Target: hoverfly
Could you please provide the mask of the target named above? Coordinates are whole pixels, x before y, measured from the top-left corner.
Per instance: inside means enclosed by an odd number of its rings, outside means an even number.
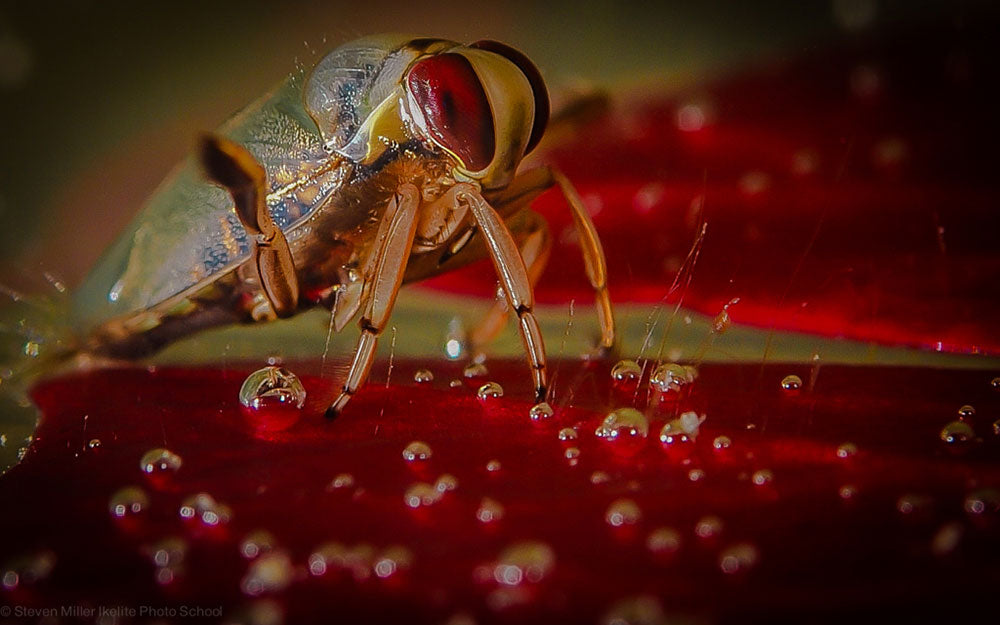
[[[553,185],[560,188],[568,201],[580,239],[587,275],[595,291],[602,331],[601,347],[612,347],[615,322],[606,285],[606,261],[595,228],[577,193],[563,175],[548,166],[517,173],[521,160],[540,142],[549,116],[549,97],[539,71],[523,54],[502,43],[484,40],[466,46],[448,40],[382,35],[350,42],[332,51],[303,76],[294,76],[200,142],[196,153],[159,187],[133,222],[92,271],[74,301],[74,314],[85,328],[84,351],[130,359],[151,353],[174,339],[205,327],[286,317],[318,304],[330,308],[337,331],[360,312],[360,338],[347,378],[326,414],[336,416],[369,375],[379,335],[387,324],[400,284],[445,272],[489,254],[506,300],[491,312],[496,330],[511,310],[517,317],[539,402],[546,394],[546,360],[543,340],[533,310],[533,286],[548,255],[550,239],[544,219],[528,207],[533,199]],[[473,344],[487,341],[494,332],[487,326],[473,335]]]

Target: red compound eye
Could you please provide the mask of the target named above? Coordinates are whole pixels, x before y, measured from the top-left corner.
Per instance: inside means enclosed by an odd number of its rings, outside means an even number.
[[[531,134],[525,150],[526,155],[536,146],[543,136],[550,114],[550,105],[547,90],[543,79],[537,67],[521,52],[502,43],[491,40],[481,40],[474,43],[469,47],[481,49],[503,56],[519,68],[528,80],[533,92],[535,103],[535,115]]]
[[[410,92],[422,111],[429,131],[439,144],[456,155],[468,170],[477,171],[486,168],[492,161],[495,149],[495,136],[491,109],[485,92],[474,70],[468,60],[457,54],[445,53],[419,61],[412,68],[407,79]]]

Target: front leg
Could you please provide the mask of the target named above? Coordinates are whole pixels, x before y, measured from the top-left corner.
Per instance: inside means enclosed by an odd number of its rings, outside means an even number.
[[[325,412],[329,419],[338,416],[351,398],[368,377],[374,357],[378,339],[388,320],[404,275],[416,231],[420,192],[413,184],[407,183],[398,188],[386,211],[383,223],[388,224],[385,233],[372,253],[371,286],[360,322],[361,333],[355,356],[340,394]]]

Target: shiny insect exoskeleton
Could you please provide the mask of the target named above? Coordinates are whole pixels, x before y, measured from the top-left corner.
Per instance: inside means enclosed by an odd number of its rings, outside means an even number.
[[[509,310],[516,314],[540,402],[546,392],[545,350],[533,309],[533,286],[549,253],[550,239],[545,221],[528,206],[545,189],[558,185],[571,207],[589,277],[597,296],[604,348],[614,342],[614,322],[606,285],[605,259],[591,219],[567,179],[548,166],[517,173],[521,160],[541,140],[549,115],[548,93],[537,69],[523,54],[501,43],[485,40],[466,46],[447,40],[379,35],[351,42],[329,53],[303,77],[295,75],[200,143],[197,153],[161,186],[131,225],[92,272],[74,300],[76,322],[85,328],[85,351],[128,358],[149,354],[173,339],[208,326],[280,318],[317,304],[331,308],[338,331],[360,312],[361,337],[347,379],[327,415],[337,415],[368,376],[379,335],[387,323],[400,284],[444,272],[489,254],[492,259],[506,300],[472,336],[473,345],[490,339]]]

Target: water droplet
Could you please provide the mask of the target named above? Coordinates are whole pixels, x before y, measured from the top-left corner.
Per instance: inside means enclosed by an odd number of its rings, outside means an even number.
[[[660,602],[655,596],[644,596],[629,597],[616,602],[602,618],[601,625],[664,625],[671,622],[664,611]]]
[[[857,455],[858,449],[854,443],[846,442],[838,446],[836,453],[837,458],[848,459]]]
[[[784,391],[792,393],[800,390],[802,386],[802,381],[799,376],[792,374],[783,378],[781,382],[781,387]]]
[[[943,557],[953,553],[960,543],[964,532],[964,528],[960,522],[956,521],[942,525],[931,540],[931,552],[936,556]]]
[[[476,513],[477,519],[483,523],[491,523],[500,520],[504,514],[504,507],[498,502],[485,496],[481,501]]]
[[[696,482],[704,479],[705,475],[704,471],[700,469],[691,469],[688,473],[688,479],[693,482]]]
[[[737,543],[723,550],[719,558],[719,566],[722,571],[727,574],[734,574],[746,571],[755,565],[759,557],[758,549],[752,544],[748,543]]]
[[[762,469],[753,473],[751,480],[755,486],[768,486],[773,480],[773,472],[767,469]]]
[[[896,506],[898,512],[904,515],[909,515],[927,510],[930,506],[932,502],[931,498],[925,495],[913,494],[905,494],[898,499]]]
[[[636,384],[641,376],[641,368],[634,360],[621,360],[614,365],[611,370],[611,378],[616,385],[629,385]]]
[[[942,441],[950,445],[960,445],[971,442],[976,438],[973,429],[966,423],[962,421],[953,421],[944,426],[939,434]]]
[[[423,482],[419,482],[411,485],[406,491],[404,495],[404,503],[411,508],[418,508],[422,506],[428,506],[432,505],[440,500],[441,494],[435,487],[430,484]]]
[[[273,535],[269,532],[265,530],[256,530],[245,536],[240,545],[240,552],[243,557],[247,559],[253,559],[264,553],[272,551],[276,545],[276,541]]]
[[[727,310],[723,309],[713,320],[712,327],[713,332],[717,334],[721,334],[727,331],[731,325],[731,318]]]
[[[716,437],[713,441],[713,445],[714,449],[719,450],[725,450],[730,448],[732,444],[731,439],[727,436],[721,435]]]
[[[408,462],[412,462],[425,461],[431,458],[433,453],[431,448],[427,443],[420,441],[412,441],[406,446],[402,452],[402,457]]]
[[[334,566],[343,564],[347,551],[343,544],[333,542],[329,542],[323,544],[311,553],[308,559],[308,567],[311,574],[315,576],[320,576],[325,575],[328,570]]]
[[[112,516],[119,519],[122,519],[134,517],[148,508],[149,504],[149,498],[143,490],[135,486],[131,486],[120,489],[113,494],[109,502],[109,510]]]
[[[564,453],[565,458],[572,461],[578,459],[580,455],[580,449],[576,447],[568,447]]]
[[[204,526],[213,527],[227,524],[231,520],[232,513],[229,507],[216,501],[210,494],[202,492],[187,498],[182,502],[178,512],[180,517],[186,521],[199,522]]]
[[[985,518],[988,516],[995,516],[1000,510],[1000,491],[990,488],[981,488],[971,493],[965,498],[963,506],[966,512],[970,515],[981,518]]]
[[[546,577],[553,569],[556,561],[555,554],[551,547],[545,543],[537,541],[520,541],[512,544],[503,550],[499,556],[493,568],[493,577],[496,582],[508,586],[517,586],[524,582],[537,583]]]
[[[272,366],[267,366],[252,373],[246,378],[239,392],[239,398],[242,405],[248,408],[256,410],[278,407],[290,407],[301,408],[305,402],[306,391],[296,375],[284,367]]]
[[[957,413],[960,419],[964,421],[969,421],[976,415],[976,409],[972,406],[967,404],[962,406],[958,409]]]
[[[838,491],[839,497],[844,500],[850,500],[857,496],[858,491],[856,486],[849,484],[840,487]]]
[[[665,363],[656,368],[650,378],[650,384],[654,389],[664,394],[672,392],[679,393],[685,390],[694,382],[695,376],[694,369],[690,368],[674,363]]]
[[[579,437],[575,429],[568,427],[559,430],[558,435],[559,440],[564,441],[568,441],[575,440]]]
[[[327,486],[328,491],[353,487],[355,483],[355,480],[352,474],[348,473],[341,473],[336,476],[333,479]]]
[[[610,504],[605,514],[605,519],[608,524],[614,527],[620,527],[637,523],[641,518],[641,511],[635,501],[626,498],[622,498],[614,501]]]
[[[463,386],[463,382],[458,379],[454,379],[449,382],[449,387],[452,388],[458,388]]]
[[[698,520],[695,525],[695,533],[699,538],[708,539],[719,535],[723,529],[723,521],[718,517],[713,515],[709,515]]]
[[[385,548],[374,560],[372,569],[376,576],[383,579],[393,576],[399,571],[409,569],[412,565],[413,557],[413,553],[405,547],[397,545],[393,545]]]
[[[648,433],[648,421],[644,414],[633,408],[627,407],[617,409],[607,415],[600,426],[595,431],[595,435],[608,441],[646,439]]]
[[[606,483],[610,481],[610,475],[603,471],[597,470],[592,473],[590,477],[590,482],[593,484],[602,484]]]
[[[434,485],[435,488],[438,492],[443,493],[455,490],[458,486],[458,480],[452,474],[442,474],[436,481]]]
[[[503,396],[503,389],[500,384],[493,382],[488,382],[480,387],[477,392],[477,396],[481,402],[486,402],[492,399],[498,398]]]
[[[653,530],[647,538],[646,543],[647,548],[653,553],[657,555],[667,555],[672,554],[679,550],[681,543],[681,536],[679,532],[673,528],[669,527],[660,527]]]
[[[996,420],[992,425],[992,429],[995,436],[996,435],[1000,436],[1000,420]]]
[[[695,440],[700,430],[700,426],[706,419],[705,415],[698,416],[694,411],[683,412],[679,418],[667,422],[661,430],[659,437],[662,443],[666,444],[681,443]]]
[[[529,414],[532,421],[538,422],[548,420],[553,416],[554,412],[551,406],[546,402],[542,402],[535,405],[530,409]]]
[[[991,380],[990,384],[991,386],[994,390],[1000,391],[1000,377],[995,377]]]
[[[488,374],[488,368],[483,364],[474,362],[466,366],[463,370],[463,376],[466,378],[477,378],[486,377]]]
[[[182,563],[187,551],[188,545],[184,540],[178,537],[168,537],[148,546],[143,549],[144,553],[149,557],[154,566],[161,568],[169,567],[174,568]]]
[[[428,383],[433,381],[434,377],[433,373],[427,369],[418,369],[414,374],[414,381],[418,383]]]
[[[16,557],[4,564],[0,571],[0,586],[8,591],[13,590],[24,584],[33,584],[48,577],[56,563],[56,556],[52,551],[46,550],[39,551]]]
[[[92,449],[97,449],[101,447],[102,443],[101,443],[100,439],[94,438],[95,439],[91,439],[88,443],[88,448],[94,450]]]
[[[488,461],[486,465],[486,470],[489,472],[498,472],[501,468],[501,464],[499,460],[493,459]]]
[[[246,595],[257,596],[264,593],[281,591],[290,584],[294,576],[294,570],[288,554],[282,551],[278,551],[265,554],[252,562],[247,573],[241,581],[241,589]]]
[[[183,463],[182,457],[164,448],[155,448],[146,452],[140,460],[139,466],[141,471],[150,479],[155,482],[165,480],[170,478],[179,470]]]

